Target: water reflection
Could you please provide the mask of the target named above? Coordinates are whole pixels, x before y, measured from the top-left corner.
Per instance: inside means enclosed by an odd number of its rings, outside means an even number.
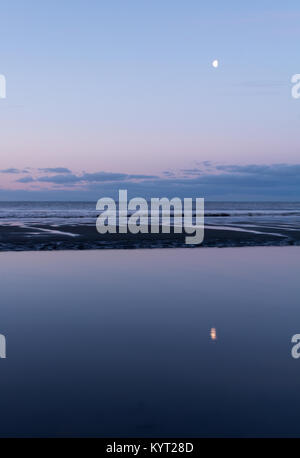
[[[217,339],[217,333],[216,328],[211,328],[210,333],[211,340],[216,341]]]
[[[1,304],[0,309],[0,333],[6,337],[9,347],[8,359],[0,359],[0,437],[70,437],[278,437],[299,436],[300,381],[300,361],[291,357],[291,336],[300,332],[299,286],[300,266],[300,247],[259,247],[261,248],[122,250],[0,253]]]

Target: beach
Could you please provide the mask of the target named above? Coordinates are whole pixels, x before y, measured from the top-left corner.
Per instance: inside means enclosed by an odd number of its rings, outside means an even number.
[[[94,225],[61,225],[33,224],[29,226],[0,226],[0,251],[12,251],[77,250],[104,249],[125,249],[148,248],[171,248],[186,247],[185,234],[174,234],[172,230],[170,234],[163,234],[160,227],[160,234],[149,233],[145,234],[99,234]],[[272,227],[270,233],[270,227],[254,225],[250,229],[242,223],[234,226],[223,226],[213,225],[205,226],[203,243],[198,246],[211,247],[266,246],[277,246],[300,245],[300,227],[292,229],[283,227]],[[192,248],[198,245],[191,245]]]
[[[21,251],[115,249],[157,248],[172,248],[185,247],[185,233],[174,233],[174,214],[170,211],[170,233],[162,233],[162,220],[160,220],[159,234],[151,233],[150,225],[146,234],[119,233],[119,227],[117,223],[116,234],[99,234],[96,228],[97,217],[99,213],[95,208],[95,203],[91,202],[0,202],[0,251]],[[300,202],[207,202],[205,206],[204,225],[204,240],[201,246],[208,247],[276,246],[300,245]],[[192,220],[195,225],[195,213]]]
[[[291,357],[291,337],[300,332],[299,292],[300,247],[273,247],[180,249],[132,250],[101,250],[46,252],[0,253],[1,300],[0,319],[0,333],[6,336],[8,358],[0,360],[0,437],[250,437],[297,436],[299,431],[297,419],[300,406],[299,390],[300,362]]]

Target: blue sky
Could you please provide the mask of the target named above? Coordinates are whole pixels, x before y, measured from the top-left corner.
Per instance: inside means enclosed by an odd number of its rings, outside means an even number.
[[[157,180],[154,188],[174,195],[182,191],[182,171],[196,169],[205,161],[210,161],[214,168],[202,170],[197,183],[192,180],[184,192],[198,191],[214,197],[259,198],[300,198],[299,185],[292,188],[288,176],[284,174],[266,187],[256,188],[257,180],[261,180],[262,170],[258,168],[248,181],[248,174],[216,168],[231,166],[266,165],[274,172],[274,164],[288,164],[298,170],[299,146],[300,102],[291,97],[291,76],[300,72],[299,46],[300,30],[300,5],[298,1],[225,1],[173,0],[86,0],[37,1],[6,0],[1,3],[0,55],[0,72],[7,78],[7,100],[0,100],[0,166],[2,170],[16,168],[24,174],[0,173],[0,199],[31,195],[47,198],[72,195],[78,198],[98,198],[100,193],[115,189],[119,184],[118,180],[108,181],[109,177],[127,180],[133,191],[152,193],[151,180]],[[52,179],[56,173],[45,169],[69,168],[64,178]],[[210,65],[214,59],[219,59],[221,65],[216,70]],[[222,189],[219,175],[224,175]],[[70,175],[87,179],[71,179]],[[186,175],[185,180],[196,178]]]

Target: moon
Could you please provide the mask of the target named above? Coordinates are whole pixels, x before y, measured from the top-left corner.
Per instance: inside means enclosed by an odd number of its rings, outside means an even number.
[[[219,62],[217,59],[212,62],[212,66],[215,68],[218,68],[219,64]]]

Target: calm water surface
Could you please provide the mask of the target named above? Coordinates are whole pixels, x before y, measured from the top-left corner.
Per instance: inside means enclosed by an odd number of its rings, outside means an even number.
[[[196,437],[219,436],[300,436],[300,361],[291,357],[291,336],[300,332],[300,247],[275,248],[179,249],[162,250],[8,253],[0,253],[1,302],[0,313],[0,332],[7,338],[7,359],[0,360],[0,436],[136,436]]]

